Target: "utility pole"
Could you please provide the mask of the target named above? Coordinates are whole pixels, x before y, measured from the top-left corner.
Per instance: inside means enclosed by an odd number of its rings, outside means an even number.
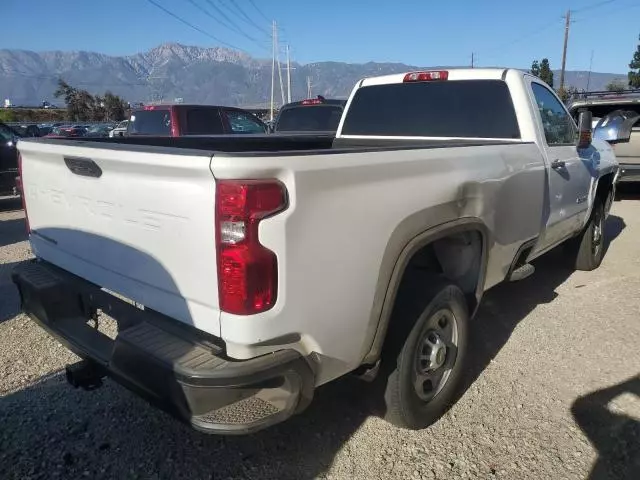
[[[473,70],[474,66],[474,52],[472,52],[471,55],[471,67]]]
[[[280,85],[282,105],[286,104],[285,103],[285,98],[283,80],[281,68],[280,56],[280,52],[278,40],[278,32],[276,23],[274,21],[275,49],[276,60],[278,71],[279,81]]]
[[[592,64],[594,52],[593,49],[591,52],[589,69],[587,83],[586,87],[586,91],[589,91],[590,79],[592,68]]]
[[[287,43],[286,47],[286,51],[287,71],[287,87],[288,85],[287,94],[287,103],[291,103],[291,90],[292,86],[291,81],[291,73],[290,52],[289,46]]]
[[[311,78],[310,76],[307,76],[307,98],[311,98],[312,87]]]
[[[271,87],[270,112],[270,121],[274,121],[274,99],[275,77],[275,72],[276,50],[276,23],[277,22],[273,21],[272,26],[272,64]]]
[[[569,35],[570,21],[571,10],[567,10],[566,16],[564,41],[561,70],[559,90],[564,90],[564,82],[565,74],[566,58],[568,39]]]

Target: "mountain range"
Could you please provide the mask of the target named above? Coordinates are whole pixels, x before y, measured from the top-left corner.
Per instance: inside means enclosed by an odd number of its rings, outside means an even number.
[[[129,56],[110,56],[98,53],[81,51],[65,52],[59,51],[41,52],[0,49],[0,100],[9,99],[13,105],[39,105],[44,99],[58,105],[62,102],[52,96],[59,78],[78,88],[86,89],[91,93],[102,93],[109,90],[131,102],[172,101],[180,99],[186,103],[218,104],[249,107],[266,106],[270,100],[272,60],[257,59],[240,52],[219,47],[205,48],[168,43],[144,52]],[[393,63],[368,63],[319,62],[302,65],[294,62],[291,69],[292,100],[307,97],[307,77],[311,82],[312,95],[322,94],[327,97],[346,97],[356,82],[363,77],[418,70],[422,67]],[[616,79],[626,80],[626,74],[599,73],[580,71],[567,71],[566,83],[579,89],[586,88],[602,91],[608,83]],[[280,77],[276,76],[276,103],[282,103]],[[282,81],[286,92],[286,67],[282,65]],[[556,83],[560,72],[555,72]]]

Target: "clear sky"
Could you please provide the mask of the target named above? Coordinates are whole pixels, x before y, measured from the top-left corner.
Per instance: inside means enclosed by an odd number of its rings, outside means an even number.
[[[133,54],[169,41],[198,46],[235,46],[256,57],[270,58],[270,19],[279,22],[281,39],[291,45],[292,59],[299,62],[336,61],[356,62],[379,61],[401,62],[420,66],[439,65],[468,65],[474,51],[477,65],[529,68],[532,59],[548,56],[553,68],[560,68],[564,30],[563,16],[568,8],[573,10],[566,68],[573,70],[587,70],[593,53],[593,71],[626,73],[640,33],[640,0],[567,0],[566,4],[552,0],[525,2],[517,0],[398,0],[394,1],[358,0],[169,0],[0,0],[0,48],[35,50],[88,50],[114,55]],[[161,9],[157,4],[201,30],[197,31]]]

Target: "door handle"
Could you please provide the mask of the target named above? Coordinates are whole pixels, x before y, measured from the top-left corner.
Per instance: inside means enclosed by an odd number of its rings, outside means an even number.
[[[551,167],[554,169],[562,169],[566,167],[566,162],[562,160],[558,159],[557,159],[552,162]]]

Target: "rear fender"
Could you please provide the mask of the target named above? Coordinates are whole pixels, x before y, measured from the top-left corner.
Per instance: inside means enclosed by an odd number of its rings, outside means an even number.
[[[393,238],[389,243],[384,255],[380,270],[366,338],[364,345],[362,364],[371,364],[377,361],[381,353],[399,287],[404,273],[414,254],[424,247],[438,240],[451,235],[471,231],[476,231],[480,233],[482,242],[479,275],[475,290],[475,309],[479,305],[484,289],[488,253],[491,240],[489,229],[479,218],[463,218],[441,224],[420,233],[402,244],[399,254],[394,246]]]

